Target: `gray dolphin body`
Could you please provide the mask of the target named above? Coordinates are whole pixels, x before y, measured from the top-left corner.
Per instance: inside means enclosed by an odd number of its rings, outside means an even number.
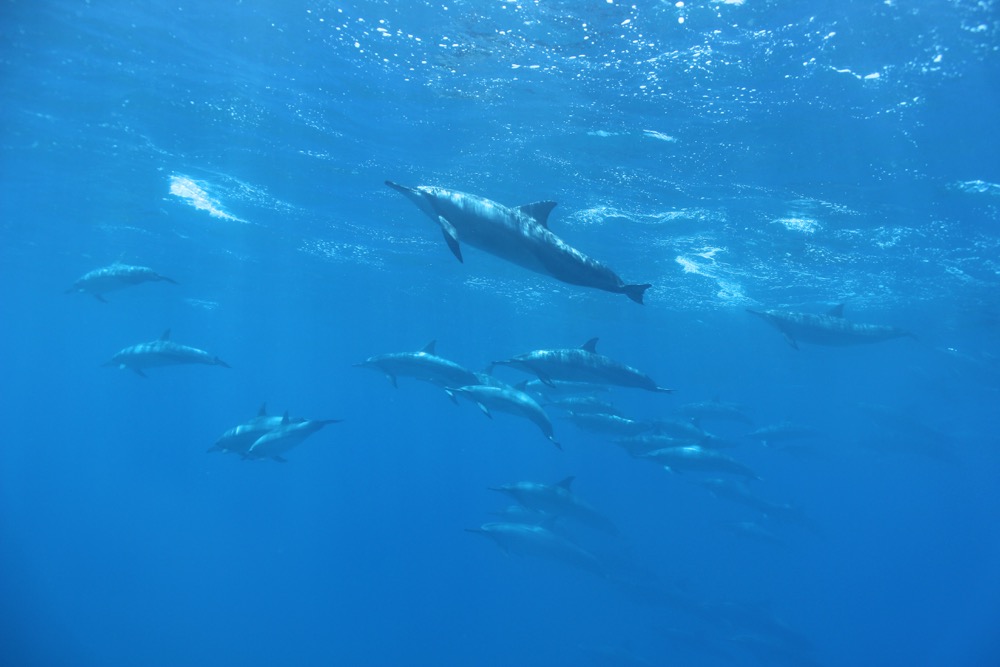
[[[459,242],[467,243],[484,251],[538,273],[544,274],[566,283],[624,294],[637,303],[642,303],[643,294],[650,284],[626,285],[614,271],[569,245],[548,229],[546,220],[556,202],[540,202],[511,208],[482,197],[432,186],[407,187],[387,180],[385,184],[403,194],[440,226],[448,246],[459,261],[463,261]]]
[[[168,328],[158,340],[137,344],[124,348],[114,355],[104,366],[117,366],[121,369],[130,369],[142,377],[146,377],[144,369],[152,367],[173,365],[196,364],[216,365],[231,368],[227,363],[203,350],[188,346],[175,343],[170,340],[170,331]]]
[[[580,429],[591,432],[619,436],[633,436],[653,430],[655,426],[654,422],[633,419],[619,415],[602,413],[580,413],[573,411],[568,411],[565,417]]]
[[[431,341],[419,352],[390,353],[373,356],[354,366],[374,369],[383,372],[395,388],[399,376],[410,377],[441,386],[454,401],[454,396],[449,387],[459,387],[479,384],[480,380],[476,374],[458,364],[435,354],[436,341]]]
[[[550,383],[557,380],[603,384],[642,389],[657,392],[670,393],[675,390],[659,387],[652,378],[638,370],[596,352],[597,338],[593,338],[579,348],[539,350],[516,356],[507,360],[493,362],[494,365],[507,365],[534,374],[544,383]]]
[[[739,475],[751,479],[760,479],[757,475],[748,467],[732,458],[711,449],[706,449],[696,445],[687,446],[670,446],[643,454],[640,458],[647,458],[663,465],[669,470],[708,472],[719,472]]]
[[[716,398],[712,400],[686,404],[681,406],[676,410],[677,414],[685,418],[703,421],[722,421],[735,422],[749,425],[753,424],[753,420],[749,415],[744,407],[736,403],[724,402]]]
[[[152,282],[163,281],[176,284],[176,281],[161,275],[149,268],[116,263],[109,266],[90,271],[74,282],[74,284],[66,293],[80,292],[91,294],[100,301],[106,302],[103,296],[106,293],[146,282]]]
[[[901,337],[914,337],[911,333],[893,326],[857,323],[846,320],[843,316],[843,304],[839,304],[824,315],[791,311],[775,310],[758,311],[750,309],[746,311],[760,317],[783,333],[787,342],[797,350],[799,341],[818,345],[835,346],[844,346],[879,342]]]
[[[570,518],[613,535],[618,534],[618,530],[612,521],[573,493],[570,487],[575,477],[571,476],[556,484],[548,484],[526,481],[505,484],[491,489],[509,495],[526,508],[556,516]]]
[[[266,406],[262,405],[258,412],[257,416],[247,422],[236,426],[226,431],[207,452],[224,451],[245,456],[253,445],[259,438],[282,425],[284,417],[267,415]],[[306,421],[302,418],[291,418],[290,421],[295,423]]]
[[[460,387],[446,388],[453,393],[464,396],[477,404],[484,414],[492,418],[491,409],[509,413],[526,418],[537,426],[551,443],[561,450],[561,444],[555,440],[552,424],[547,415],[538,403],[527,393],[508,386],[504,387],[489,385],[476,384]]]
[[[279,426],[259,437],[248,450],[246,456],[255,459],[270,458],[281,462],[285,461],[283,454],[302,443],[305,439],[314,434],[327,425],[341,421],[339,420],[308,420],[294,421],[290,420],[286,411]]]
[[[606,577],[606,567],[595,555],[579,546],[570,540],[540,525],[520,523],[492,522],[484,524],[476,529],[466,529],[467,531],[482,534],[494,540],[505,553],[512,553],[525,556],[536,557],[570,565]]]

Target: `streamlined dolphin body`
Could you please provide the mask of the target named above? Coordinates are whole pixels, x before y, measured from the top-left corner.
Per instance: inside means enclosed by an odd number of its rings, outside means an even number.
[[[492,522],[484,524],[476,529],[466,529],[467,531],[482,534],[494,540],[503,552],[541,558],[570,565],[606,577],[606,570],[603,563],[593,554],[566,538],[540,525],[520,523]]]
[[[441,386],[454,401],[454,393],[448,388],[479,384],[480,381],[476,374],[454,362],[436,355],[435,350],[436,341],[431,341],[421,350],[417,352],[390,353],[373,356],[355,366],[379,370],[385,374],[393,386],[397,387],[397,376],[406,376]]]
[[[143,369],[159,366],[191,364],[217,365],[230,368],[228,364],[217,357],[199,349],[175,343],[170,340],[170,331],[168,328],[158,340],[137,344],[124,348],[114,355],[104,366],[117,366],[121,369],[129,368],[142,377],[146,377]]]
[[[647,458],[663,465],[669,470],[711,472],[718,472],[734,474],[751,479],[760,479],[757,475],[746,466],[732,458],[711,449],[706,449],[696,445],[676,447],[672,446],[652,451],[642,455],[641,458]]]
[[[245,456],[256,459],[269,458],[282,462],[286,461],[282,455],[302,442],[328,424],[336,423],[341,420],[310,420],[294,421],[290,420],[286,411],[279,426],[263,435],[255,441]]]
[[[624,294],[637,303],[642,303],[643,294],[650,284],[628,285],[610,268],[567,244],[547,228],[547,218],[556,202],[540,202],[511,208],[482,197],[432,186],[407,187],[387,180],[386,185],[400,192],[438,224],[451,251],[459,261],[463,261],[460,242],[467,243],[484,251],[533,271],[550,276],[566,283]]]
[[[790,311],[774,310],[759,311],[746,309],[751,313],[760,317],[783,333],[787,341],[792,347],[798,349],[798,341],[819,345],[842,346],[879,342],[905,336],[914,337],[910,332],[891,326],[853,323],[843,317],[843,303],[822,315]]]
[[[574,477],[570,476],[556,484],[548,484],[526,481],[505,484],[490,489],[510,495],[526,508],[560,517],[571,518],[613,535],[619,533],[612,521],[573,493],[571,487]]]
[[[81,292],[90,294],[102,302],[106,302],[103,296],[105,293],[146,282],[163,281],[176,284],[172,279],[161,275],[149,268],[116,263],[111,265],[90,271],[74,282],[74,285],[65,293]]]
[[[561,444],[555,440],[551,422],[542,408],[531,396],[526,393],[511,387],[503,387],[488,385],[476,384],[453,388],[448,388],[452,393],[464,396],[477,404],[482,412],[492,418],[490,408],[526,418],[538,426],[548,440],[561,450]]]
[[[245,456],[253,445],[259,438],[282,425],[284,417],[267,415],[266,406],[262,405],[258,412],[257,416],[245,423],[236,426],[226,431],[207,452],[224,451]],[[290,418],[291,422],[296,423],[306,421],[302,418]]]
[[[506,365],[535,374],[545,384],[560,380],[594,383],[642,389],[657,392],[670,393],[675,390],[659,387],[652,378],[638,370],[596,352],[597,338],[593,338],[579,348],[539,350],[516,356],[508,360],[492,362],[496,365]]]

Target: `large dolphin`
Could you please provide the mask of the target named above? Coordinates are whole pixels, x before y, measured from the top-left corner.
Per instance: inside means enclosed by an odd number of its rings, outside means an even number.
[[[652,378],[638,370],[596,352],[597,338],[592,338],[579,348],[538,350],[516,356],[507,360],[493,362],[494,365],[507,365],[534,374],[545,384],[560,380],[604,384],[643,389],[656,392],[670,393],[675,390],[659,387]]]
[[[464,396],[477,404],[483,413],[492,419],[491,408],[496,410],[513,414],[526,418],[538,426],[547,439],[554,444],[557,448],[562,449],[561,444],[555,440],[551,422],[541,406],[528,394],[511,387],[501,387],[489,385],[476,384],[459,387],[448,388],[452,393]]]
[[[606,567],[595,555],[568,539],[541,525],[520,523],[491,522],[474,529],[466,529],[467,531],[481,534],[493,539],[506,554],[515,554],[541,558],[570,565],[596,574],[602,577],[606,576]]]
[[[227,363],[203,350],[188,346],[175,343],[169,340],[171,330],[167,329],[158,340],[137,344],[124,348],[114,355],[104,366],[117,366],[121,369],[129,368],[142,377],[146,377],[143,369],[159,366],[190,364],[218,365],[227,368],[231,368]]]
[[[760,311],[746,309],[751,313],[760,317],[783,333],[787,342],[794,348],[798,349],[798,341],[820,345],[843,346],[878,342],[901,337],[915,337],[910,333],[897,327],[874,324],[854,323],[842,317],[844,305],[840,304],[825,314],[813,314],[793,311],[773,310]]]
[[[504,484],[490,489],[508,495],[527,508],[556,516],[571,518],[613,535],[617,534],[618,530],[611,520],[573,493],[571,485],[575,477],[569,476],[557,484],[548,484],[526,481]]]
[[[436,341],[432,340],[419,352],[389,353],[372,356],[354,366],[375,369],[385,374],[394,387],[397,387],[397,376],[406,376],[441,386],[454,401],[454,395],[448,387],[459,387],[479,384],[480,380],[476,374],[454,362],[436,355],[435,350]]]
[[[101,302],[106,302],[103,296],[105,293],[146,282],[163,281],[176,284],[175,280],[159,274],[147,267],[137,266],[116,263],[111,265],[90,271],[75,281],[72,287],[68,289],[66,293],[78,292],[91,294]]]
[[[257,415],[249,421],[231,428],[224,433],[207,452],[221,451],[229,452],[245,456],[252,446],[260,437],[282,425],[284,418],[276,415],[272,416],[267,414],[266,405],[261,405]],[[301,418],[291,418],[290,422],[302,422],[307,420]]]
[[[535,272],[551,276],[563,282],[623,294],[641,305],[648,284],[625,284],[613,270],[569,245],[548,229],[547,218],[556,202],[545,201],[511,208],[482,197],[432,186],[407,187],[387,180],[386,185],[400,192],[413,202],[439,226],[450,249],[459,261],[463,261],[459,242],[466,243]]]
[[[255,441],[246,454],[247,458],[259,459],[268,458],[281,462],[285,462],[283,454],[296,446],[328,424],[337,423],[341,420],[312,420],[292,421],[286,411],[279,426],[261,436]]]

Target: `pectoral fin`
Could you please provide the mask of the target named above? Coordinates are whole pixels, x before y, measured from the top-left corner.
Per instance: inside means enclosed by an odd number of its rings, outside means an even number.
[[[438,221],[447,244],[451,251],[460,262],[464,262],[461,252],[457,231],[453,224],[442,216],[438,216]]]
[[[488,417],[492,419],[492,415],[489,409],[486,405],[481,402],[476,401],[480,410]]]

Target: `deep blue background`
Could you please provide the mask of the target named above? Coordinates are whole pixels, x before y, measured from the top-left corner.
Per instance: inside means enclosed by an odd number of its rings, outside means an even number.
[[[650,2],[75,2],[1,2],[0,389],[0,663],[12,665],[504,665],[651,664],[1000,665],[1000,511],[997,397],[1000,386],[1000,132],[1000,29],[996,2]],[[437,338],[439,353],[474,369],[532,348],[577,346],[596,335],[602,351],[679,390],[673,397],[618,390],[614,402],[637,417],[663,417],[683,403],[719,397],[747,404],[760,426],[787,418],[822,432],[800,453],[744,443],[732,453],[760,473],[759,496],[800,506],[812,525],[773,525],[782,545],[743,540],[724,528],[754,515],[558,419],[559,453],[526,422],[453,405],[435,387],[401,380],[399,390],[352,364],[379,352],[414,350]],[[645,305],[536,276],[471,249],[455,263],[431,221],[381,183],[386,179],[471,191],[510,205],[557,199],[550,228],[634,282],[652,282]],[[576,534],[588,547],[645,576],[631,589],[547,561],[511,557],[469,532],[506,503],[487,487],[518,479],[553,482],[572,474],[577,492],[621,526],[620,538]],[[918,336],[860,348],[792,348],[744,307],[823,311],[841,301],[849,319],[905,327]],[[264,400],[273,412],[342,419],[289,454],[285,466],[204,452],[224,430],[251,417]],[[152,369],[147,380],[99,365],[125,345],[155,338],[169,326],[176,340],[209,350],[233,366]],[[108,294],[108,304],[64,291],[80,274],[118,260],[148,266],[177,281]],[[876,428],[857,403],[882,403],[943,436],[952,457],[928,457],[913,430]],[[787,628],[812,648],[761,656],[746,648],[746,636],[766,634],[757,624]],[[750,618],[734,625],[718,610],[736,608]],[[666,589],[697,608],[662,601]]]

